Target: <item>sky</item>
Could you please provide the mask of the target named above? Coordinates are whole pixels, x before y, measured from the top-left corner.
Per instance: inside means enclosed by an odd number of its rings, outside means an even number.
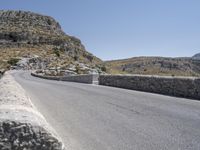
[[[103,60],[121,59],[139,56],[153,56],[176,57],[181,57],[190,56],[200,52],[200,0],[0,0],[0,9],[5,10],[26,10],[54,17],[61,25],[63,30],[68,34],[80,38],[87,50]]]

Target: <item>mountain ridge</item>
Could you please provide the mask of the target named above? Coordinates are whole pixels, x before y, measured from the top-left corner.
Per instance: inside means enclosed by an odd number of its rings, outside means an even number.
[[[149,57],[145,56],[140,56],[142,57],[135,57],[124,59],[105,61],[104,63],[109,69],[109,73],[114,74],[137,74],[156,75],[160,75],[179,76],[200,76],[200,61],[197,59],[192,58],[194,57],[178,57],[174,58],[170,57],[158,57],[160,56],[152,57],[154,56]]]

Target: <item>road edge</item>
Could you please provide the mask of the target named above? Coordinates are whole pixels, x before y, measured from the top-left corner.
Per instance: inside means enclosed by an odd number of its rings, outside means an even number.
[[[56,150],[65,150],[64,144],[61,139],[56,132],[45,119],[41,113],[37,109],[33,104],[31,100],[25,91],[15,80],[11,75],[10,72],[6,72],[0,81],[0,120],[0,149],[30,149],[51,150],[49,149]]]

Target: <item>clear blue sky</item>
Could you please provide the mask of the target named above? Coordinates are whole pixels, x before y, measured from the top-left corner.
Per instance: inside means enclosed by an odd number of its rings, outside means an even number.
[[[68,34],[76,36],[81,39],[87,50],[104,60],[123,58],[138,56],[170,56],[174,57],[183,56],[191,56],[196,53],[200,52],[200,0],[1,0],[0,5],[0,9],[27,10],[40,13],[54,17],[58,21],[59,21],[64,31]]]

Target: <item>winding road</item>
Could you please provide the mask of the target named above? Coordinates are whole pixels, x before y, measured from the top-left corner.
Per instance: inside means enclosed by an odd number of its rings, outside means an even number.
[[[67,150],[200,150],[200,101],[172,97],[148,93],[129,90],[110,87],[69,82],[55,81],[45,80],[30,76],[30,72],[21,71],[17,71],[12,74],[15,79],[27,92],[27,93],[31,98],[33,103],[37,108],[45,117],[47,121],[51,124],[61,137],[65,144]]]

